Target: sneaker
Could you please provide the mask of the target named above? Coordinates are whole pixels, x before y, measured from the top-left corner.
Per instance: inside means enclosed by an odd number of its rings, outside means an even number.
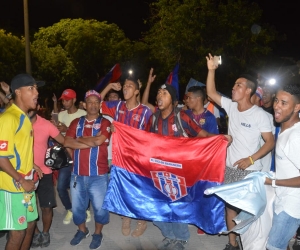
[[[92,241],[89,246],[90,249],[97,249],[101,247],[101,244],[103,240],[103,235],[102,233],[100,234],[93,234],[92,237]]]
[[[158,250],[162,250],[173,249],[172,247],[176,241],[177,240],[171,239],[166,237],[158,246],[158,248],[157,246]]]
[[[295,241],[292,247],[293,249],[294,250],[300,250],[300,239],[296,237],[295,240]]]
[[[73,217],[73,215],[72,211],[68,210],[67,209],[67,213],[63,221],[63,224],[67,225],[68,223],[69,225]]]
[[[142,235],[145,231],[147,227],[147,221],[138,220],[136,228],[132,233],[131,235],[134,237],[138,237]]]
[[[40,246],[43,247],[48,247],[50,244],[50,234],[48,233],[41,233],[40,242]]]
[[[237,246],[234,246],[229,243],[227,244],[226,245],[226,246],[224,250],[240,250],[238,243]]]
[[[36,248],[40,246],[41,233],[37,233],[39,234],[34,234],[32,240],[31,244],[31,248]]]
[[[205,232],[199,228],[198,227],[197,234],[200,235],[205,235]]]
[[[90,210],[86,210],[86,221],[87,223],[91,221],[91,214]]]
[[[188,241],[180,240],[176,240],[172,248],[172,250],[184,250],[186,245],[187,245]]]
[[[89,236],[89,232],[88,228],[85,229],[87,230],[86,233],[83,232],[79,230],[77,230],[77,232],[74,237],[70,242],[71,245],[75,246],[79,244],[82,240],[83,239],[88,237]]]
[[[122,233],[124,236],[128,236],[130,234],[131,230],[130,226],[131,222],[131,218],[125,217],[123,217],[122,222]]]

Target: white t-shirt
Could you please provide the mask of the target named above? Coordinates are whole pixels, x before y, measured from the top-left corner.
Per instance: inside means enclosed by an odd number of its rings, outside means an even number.
[[[245,111],[241,112],[237,109],[238,104],[230,99],[222,96],[221,101],[222,108],[224,108],[229,118],[228,134],[232,136],[233,140],[231,144],[227,149],[226,167],[233,167],[233,164],[237,161],[243,158],[247,158],[257,152],[261,146],[260,145],[261,133],[268,132],[272,132],[272,128],[269,117],[264,110],[259,107],[255,105],[249,109]],[[260,158],[254,162],[254,165],[249,166],[246,170],[262,170],[262,164]]]
[[[270,152],[265,156],[261,159],[261,161],[263,168],[261,170],[262,172],[266,172],[270,171],[272,160],[272,154],[274,154],[274,152],[273,150]],[[272,134],[275,135],[275,131],[274,120],[273,115],[265,111],[268,116],[269,117],[272,128]],[[261,136],[261,146],[263,146],[265,142]]]
[[[69,115],[67,110],[66,110],[59,112],[58,117],[58,121],[64,124],[68,127],[69,127],[70,123],[75,119],[86,115],[86,111],[81,109],[79,109],[74,113],[70,114]],[[66,133],[64,132],[62,132],[62,134],[64,137]]]
[[[58,121],[64,124],[68,127],[69,127],[70,123],[75,119],[86,115],[86,111],[81,109],[79,109],[74,113],[70,114],[69,115],[67,110],[61,111],[58,115]]]
[[[276,179],[287,179],[296,177],[300,176],[300,156],[299,152],[300,144],[300,121],[288,129],[279,134],[276,144],[275,163],[276,161]],[[274,189],[276,193],[275,204],[275,213],[278,214],[282,211],[284,211],[291,216],[295,218],[300,219],[300,188],[282,187],[278,187]]]

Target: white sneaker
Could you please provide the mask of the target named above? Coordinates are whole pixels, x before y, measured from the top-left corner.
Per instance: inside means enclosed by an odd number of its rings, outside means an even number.
[[[73,217],[73,215],[72,211],[68,210],[67,209],[67,213],[63,221],[63,224],[67,225],[68,223],[69,225]]]
[[[86,221],[87,223],[91,221],[91,214],[90,210],[86,210]]]

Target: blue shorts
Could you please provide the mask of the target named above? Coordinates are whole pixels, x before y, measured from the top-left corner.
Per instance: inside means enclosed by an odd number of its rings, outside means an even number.
[[[108,176],[107,174],[96,176],[79,176],[72,173],[70,187],[72,200],[72,204],[73,220],[76,225],[80,225],[86,221],[86,210],[88,207],[90,200],[94,212],[94,216],[95,222],[103,225],[109,223],[109,211],[102,208],[103,202],[106,194],[108,183]],[[76,179],[76,185],[74,188],[75,177]]]
[[[270,250],[286,250],[290,240],[295,234],[300,224],[300,219],[297,219],[292,217],[285,212],[283,211],[278,214],[278,216],[275,212],[273,215],[272,226],[269,236],[267,244],[267,249]]]

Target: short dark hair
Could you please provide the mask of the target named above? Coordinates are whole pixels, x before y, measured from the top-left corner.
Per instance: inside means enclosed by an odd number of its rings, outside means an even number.
[[[120,91],[117,91],[113,89],[110,89],[106,95],[107,97],[112,93],[114,93],[118,95],[118,98],[121,98],[121,94]]]
[[[290,81],[289,81],[285,84],[283,85],[282,90],[289,93],[290,94],[294,97],[297,103],[300,103],[300,82],[298,82],[294,81],[294,79]]]
[[[258,85],[257,78],[253,72],[252,73],[248,73],[242,74],[241,73],[240,78],[245,78],[247,80],[246,83],[247,88],[250,88],[251,89],[251,93],[250,96],[254,95],[256,91]]]
[[[203,101],[206,97],[206,96],[205,92],[202,87],[198,86],[193,86],[189,88],[188,91],[189,92],[191,92],[195,95],[203,99]]]
[[[132,81],[134,83],[137,90],[140,90],[139,86],[138,79],[132,76],[128,76],[125,81],[128,80],[128,81]]]

